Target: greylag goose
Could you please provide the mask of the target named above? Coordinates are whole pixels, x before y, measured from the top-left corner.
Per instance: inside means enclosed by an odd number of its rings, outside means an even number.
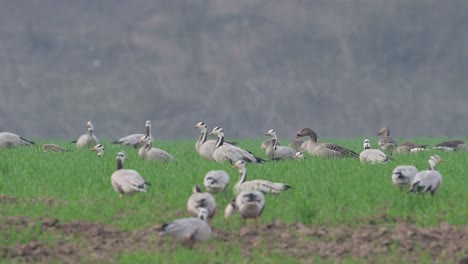
[[[243,191],[257,190],[265,193],[269,193],[276,194],[291,188],[292,187],[288,185],[283,183],[278,183],[265,180],[255,180],[247,181],[247,173],[246,162],[243,160],[238,160],[233,166],[233,168],[237,168],[239,172],[239,179],[233,188],[234,193],[237,194]]]
[[[46,152],[50,151],[53,152],[68,152],[72,150],[69,150],[65,149],[59,145],[55,144],[43,144],[42,147],[43,151]]]
[[[29,146],[35,144],[34,142],[28,139],[13,133],[7,132],[1,132],[0,135],[0,148],[11,148],[17,146]]]
[[[390,136],[390,132],[388,128],[384,127],[378,131],[377,135],[381,136],[381,137],[378,142],[378,145],[380,149],[389,153],[392,154],[395,149],[397,148],[397,144],[395,140]]]
[[[308,153],[314,156],[329,157],[359,157],[359,154],[353,151],[335,144],[331,143],[321,143],[317,142],[317,135],[312,129],[308,128],[304,128],[296,133],[296,137],[304,137],[308,136],[310,139],[303,142],[302,146]]]
[[[430,192],[432,196],[437,192],[442,182],[442,175],[436,169],[436,165],[444,161],[437,155],[432,155],[428,161],[429,166],[429,170],[424,170],[419,172],[415,175],[410,188],[410,192],[416,192],[421,193]]]
[[[409,186],[413,180],[415,175],[418,173],[418,169],[414,166],[410,165],[398,165],[392,172],[392,183],[399,187]]]
[[[87,133],[80,136],[77,141],[76,143],[76,147],[78,148],[82,148],[87,147],[94,145],[98,143],[98,139],[97,138],[94,134],[94,129],[93,125],[91,121],[88,121],[87,124]]]
[[[197,242],[202,242],[208,239],[211,235],[211,228],[206,221],[209,212],[204,208],[199,207],[198,210],[197,217],[193,217],[180,219],[174,221],[163,225],[160,235],[168,235],[174,238],[178,242],[184,243],[188,246],[193,246]]]
[[[236,161],[241,159],[246,161],[250,163],[260,163],[264,162],[264,160],[255,156],[251,153],[236,146],[224,144],[224,132],[223,128],[219,127],[215,127],[210,134],[216,135],[218,138],[214,147],[213,158],[218,162],[228,162],[232,163]]]
[[[378,149],[371,149],[370,141],[367,139],[365,139],[363,144],[364,150],[360,153],[359,158],[362,164],[368,162],[373,163],[384,163],[389,161],[389,159],[386,154],[382,151]]]
[[[105,151],[105,147],[101,144],[98,144],[89,150],[94,151],[98,152],[97,153],[97,156],[101,158],[105,157],[104,156]]]
[[[438,144],[434,147],[434,149],[438,149],[448,151],[453,151],[457,149],[458,145],[464,144],[464,141],[462,140],[450,140],[452,141],[448,141],[442,142]]]
[[[211,170],[205,175],[204,180],[204,185],[207,192],[211,193],[215,193],[224,192],[227,187],[228,187],[230,180],[228,173],[223,170]]]
[[[296,156],[296,151],[293,149],[289,147],[283,146],[278,146],[277,143],[277,135],[275,131],[276,130],[271,129],[265,134],[270,137],[271,137],[271,143],[266,149],[266,154],[269,158],[273,160],[290,159],[294,159]]]
[[[176,161],[176,160],[172,155],[165,151],[164,150],[152,147],[152,141],[150,137],[145,135],[140,140],[143,144],[138,153],[139,157],[147,161],[153,160],[166,161]]]
[[[150,137],[151,139],[151,121],[149,120],[147,120],[145,124],[146,134],[138,133],[133,134],[123,137],[118,140],[113,142],[115,144],[119,144],[123,145],[132,146],[135,148],[141,147],[141,144],[140,139],[145,135]]]
[[[228,205],[225,210],[225,216],[226,222],[236,211],[241,216],[243,220],[244,226],[246,225],[246,220],[254,218],[257,225],[257,220],[261,215],[264,209],[265,205],[265,199],[263,193],[259,191],[241,191],[237,196],[235,200],[231,201]]]
[[[187,209],[192,216],[197,216],[199,212],[199,208],[205,208],[208,213],[206,218],[210,219],[215,215],[217,208],[217,206],[214,198],[211,194],[207,192],[203,193],[198,185],[193,186],[193,192],[191,196],[189,198],[187,204]]]
[[[116,192],[120,193],[121,198],[125,194],[131,195],[140,192],[147,192],[147,187],[151,183],[146,182],[138,172],[134,170],[128,169],[123,169],[123,163],[125,159],[126,161],[126,156],[124,152],[119,152],[116,157],[117,163],[117,170],[112,174],[111,178],[111,182],[113,187]]]
[[[418,144],[410,142],[405,142],[403,143],[398,145],[394,152],[394,153],[398,154],[407,153],[412,153],[420,151],[426,150],[426,145],[422,144]]]

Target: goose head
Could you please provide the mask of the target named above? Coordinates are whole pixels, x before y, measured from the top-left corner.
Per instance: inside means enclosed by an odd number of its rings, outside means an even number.
[[[388,128],[386,127],[381,128],[378,132],[377,135],[386,136],[390,136],[390,132]]]
[[[208,134],[211,135],[217,135],[219,137],[224,137],[224,132],[223,128],[219,127],[214,127],[212,131]]]
[[[152,123],[151,122],[150,120],[147,120],[145,124],[145,127],[150,127]]]
[[[92,131],[93,129],[93,125],[91,121],[88,121],[87,124],[87,129],[88,131]]]
[[[118,160],[124,161],[128,159],[127,158],[125,152],[121,151],[122,152],[118,152],[116,158]]]
[[[239,160],[231,167],[236,168],[240,170],[244,170],[246,167],[246,162],[243,160]]]
[[[269,137],[276,138],[277,136],[275,130],[271,129],[266,133],[266,136],[271,136]]]
[[[206,132],[207,130],[207,125],[203,122],[198,122],[194,127],[194,128],[198,128],[201,132]]]
[[[300,130],[295,134],[296,136],[296,138],[308,136],[315,141],[317,140],[317,134],[312,129],[308,128],[304,128]]]
[[[98,144],[96,145],[92,148],[89,150],[94,151],[96,151],[98,156],[101,157],[105,156],[104,155],[105,148],[104,147],[102,144]]]
[[[142,136],[139,142],[144,144],[148,144],[151,143],[151,138],[149,136],[145,135],[146,136]]]
[[[436,165],[439,163],[443,163],[444,161],[440,156],[436,155],[432,155],[428,161],[429,167],[430,170],[434,170],[436,169]]]
[[[300,152],[296,152],[295,155],[295,159],[302,160],[300,159],[304,159],[304,155],[303,152],[299,151]]]
[[[370,141],[367,139],[365,139],[363,145],[364,149],[370,149],[371,148]]]
[[[203,207],[197,207],[197,218],[198,218],[205,221],[207,220],[209,214],[207,209]]]

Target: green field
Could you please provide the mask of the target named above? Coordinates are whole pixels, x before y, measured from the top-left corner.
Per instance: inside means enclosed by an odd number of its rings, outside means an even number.
[[[287,262],[350,263],[372,262],[387,263],[401,262],[444,263],[456,262],[468,254],[468,165],[468,152],[456,152],[428,151],[412,154],[393,156],[393,160],[387,164],[361,164],[358,159],[325,159],[307,156],[305,160],[273,162],[247,166],[249,179],[264,179],[288,183],[293,188],[279,195],[266,195],[266,207],[258,227],[252,222],[243,228],[240,217],[233,217],[228,227],[223,220],[223,209],[233,197],[232,188],[239,173],[228,164],[221,164],[203,159],[194,149],[195,140],[155,142],[155,146],[166,150],[178,159],[177,163],[146,162],[138,159],[137,150],[104,142],[106,152],[103,160],[87,149],[77,150],[72,143],[61,141],[39,141],[36,146],[11,149],[0,149],[0,220],[2,227],[0,238],[0,252],[3,262],[21,262],[34,260],[45,262],[63,262],[176,263],[283,263]],[[185,206],[194,184],[203,185],[204,174],[212,169],[223,169],[231,175],[231,183],[226,193],[215,195],[219,211],[211,223],[213,235],[207,242],[190,249],[173,243],[170,238],[158,236],[157,226],[165,222],[188,216]],[[444,179],[439,192],[433,197],[410,194],[391,185],[391,172],[396,165],[415,165],[419,170],[427,168],[427,160],[433,152],[439,155],[446,161],[437,167]],[[151,184],[148,192],[122,198],[111,188],[110,177],[116,167],[115,153],[124,149],[128,158],[123,167],[135,169]],[[265,159],[259,140],[239,140],[239,145]],[[74,151],[63,153],[43,152],[39,145],[54,142]],[[333,140],[359,153],[363,147],[361,139]],[[414,141],[435,144],[445,139],[414,139]]]

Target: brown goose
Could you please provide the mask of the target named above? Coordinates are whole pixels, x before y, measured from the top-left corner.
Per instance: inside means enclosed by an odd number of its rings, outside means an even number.
[[[53,152],[68,152],[72,150],[69,150],[65,149],[59,145],[55,144],[43,144],[42,147],[43,151],[46,152],[50,151]]]
[[[353,151],[335,144],[331,143],[317,143],[317,135],[312,129],[308,128],[304,128],[296,133],[296,137],[305,137],[307,136],[311,138],[306,141],[302,145],[306,151],[310,154],[315,156],[328,157],[359,157],[359,154]]]
[[[409,142],[404,142],[404,143],[397,145],[399,146],[395,149],[394,153],[398,154],[407,153],[414,153],[414,152],[426,150],[426,145]]]
[[[379,148],[382,150],[387,152],[391,154],[397,147],[397,142],[390,136],[390,132],[388,128],[384,127],[382,128],[381,128],[377,134],[377,135],[381,136],[380,140],[378,142]]]
[[[447,151],[453,151],[457,149],[458,145],[464,144],[464,141],[462,140],[452,140],[448,141],[442,142],[438,144],[433,148],[435,149],[439,149]]]

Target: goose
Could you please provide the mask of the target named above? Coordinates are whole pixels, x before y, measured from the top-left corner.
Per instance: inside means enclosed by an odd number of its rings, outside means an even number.
[[[68,152],[72,150],[69,150],[65,149],[59,145],[55,144],[43,144],[42,147],[43,151],[46,152],[50,151],[55,152]]]
[[[459,151],[460,150],[468,150],[468,144],[464,143],[463,144],[459,144],[455,150]]]
[[[139,133],[133,134],[123,137],[118,140],[113,142],[115,144],[125,145],[132,146],[135,148],[141,147],[140,139],[144,136],[146,135],[150,137],[151,139],[151,121],[149,120],[147,120],[145,124],[146,132],[146,134],[143,134]]]
[[[407,153],[412,153],[420,151],[426,150],[426,145],[409,142],[405,142],[403,143],[398,145],[395,150],[394,153],[398,154]]]
[[[165,151],[164,150],[152,147],[152,142],[150,137],[145,135],[140,140],[140,142],[144,144],[143,145],[140,149],[138,153],[139,157],[146,161],[154,160],[165,161],[176,161],[176,160],[172,155]]]
[[[196,242],[202,242],[210,238],[211,234],[211,228],[206,221],[207,220],[208,212],[205,208],[200,207],[198,210],[197,217],[184,218],[176,220],[172,222],[168,223],[162,225],[162,231],[158,234],[163,235],[168,235],[174,238],[178,242],[184,243],[188,246],[192,247]]]
[[[377,135],[381,136],[381,137],[378,142],[378,145],[380,149],[387,152],[391,154],[397,147],[397,142],[390,136],[390,132],[388,128],[384,127],[378,131]]]
[[[111,178],[111,182],[113,187],[116,192],[120,193],[121,197],[126,194],[130,195],[134,194],[138,192],[147,192],[147,186],[151,185],[150,183],[146,182],[138,172],[134,170],[127,169],[123,169],[123,162],[127,159],[124,152],[119,152],[116,157],[117,163],[117,170],[112,174]]]
[[[414,179],[412,180],[409,192],[417,192],[422,194],[426,192],[430,192],[432,196],[437,192],[442,182],[442,175],[436,169],[436,164],[444,162],[438,155],[432,155],[428,161],[429,169],[418,172],[414,177]]]
[[[312,129],[308,128],[304,128],[296,133],[296,138],[309,136],[311,138],[302,144],[302,148],[310,154],[314,156],[329,157],[359,157],[359,154],[353,151],[335,144],[331,143],[317,143],[317,135]]]
[[[200,186],[196,185],[193,188],[193,192],[191,196],[189,198],[187,204],[187,209],[192,216],[197,216],[200,207],[201,208],[205,208],[208,213],[206,218],[210,219],[214,216],[217,210],[217,206],[214,198],[211,194],[207,192],[203,193],[201,190]]]
[[[198,153],[203,157],[210,160],[214,160],[213,154],[214,148],[216,144],[217,140],[207,140],[207,136],[208,134],[207,129],[207,125],[203,122],[199,122],[193,127],[200,130],[200,135],[195,145],[195,148]],[[223,142],[224,145],[235,145],[235,143],[231,142]]]
[[[265,205],[265,198],[262,192],[253,190],[254,191],[243,191],[238,194],[235,199],[232,200],[228,205],[225,210],[225,220],[227,221],[233,214],[237,212],[241,216],[243,220],[244,226],[246,225],[246,219],[255,219],[255,223],[258,224],[258,217],[260,217],[264,209]]]
[[[248,161],[250,163],[260,163],[264,162],[264,160],[255,156],[251,153],[236,146],[224,144],[224,132],[223,128],[219,127],[215,127],[209,134],[216,135],[218,138],[214,147],[213,158],[218,162],[229,162],[231,163],[241,159]]]
[[[453,151],[457,149],[458,145],[463,144],[464,144],[464,141],[462,140],[452,140],[448,141],[442,142],[438,144],[434,147],[434,149],[438,149],[448,151]]]
[[[271,129],[265,134],[271,138],[272,145],[271,143],[266,149],[266,154],[270,159],[274,160],[289,159],[293,159],[296,157],[296,153],[297,151],[289,147],[283,146],[278,146],[277,143],[277,135],[275,131],[276,130]]]
[[[250,190],[256,190],[260,191],[264,193],[268,193],[277,194],[282,192],[291,188],[291,186],[283,183],[278,183],[265,180],[255,180],[247,181],[247,175],[246,162],[243,160],[238,160],[233,166],[233,168],[237,168],[239,172],[239,179],[233,188],[234,194],[238,194],[243,191]]]
[[[418,169],[414,166],[410,165],[398,165],[392,172],[392,183],[399,187],[409,186],[413,180],[415,175],[418,173]]]
[[[363,144],[364,150],[360,153],[359,158],[362,164],[363,163],[367,162],[374,163],[384,163],[389,161],[389,159],[386,154],[382,151],[378,149],[371,149],[370,141],[367,139],[365,139]]]
[[[305,150],[307,144],[307,140],[305,140],[302,138],[296,138],[291,140],[288,146],[293,149],[297,151],[297,152],[301,152]]]
[[[223,170],[212,170],[208,172],[207,173],[204,178],[204,185],[207,192],[211,193],[215,193],[224,192],[228,186],[230,181],[230,177],[229,177],[228,173]]]
[[[272,144],[272,139],[265,139],[262,143],[260,147],[261,150],[266,150],[268,147],[269,146]],[[278,147],[279,146],[281,145],[279,141],[277,139],[276,143]]]
[[[105,149],[103,145],[102,144],[98,144],[94,146],[94,147],[89,150],[94,151],[98,152],[97,153],[97,156],[103,158],[104,156]]]
[[[7,132],[1,132],[0,135],[0,148],[11,148],[17,146],[28,146],[33,145],[36,143],[28,139],[13,133]]]
[[[97,137],[93,134],[94,130],[94,129],[93,125],[91,121],[88,121],[87,124],[87,134],[84,134],[79,137],[76,142],[76,147],[78,148],[82,148],[97,144],[99,142],[98,141]]]

